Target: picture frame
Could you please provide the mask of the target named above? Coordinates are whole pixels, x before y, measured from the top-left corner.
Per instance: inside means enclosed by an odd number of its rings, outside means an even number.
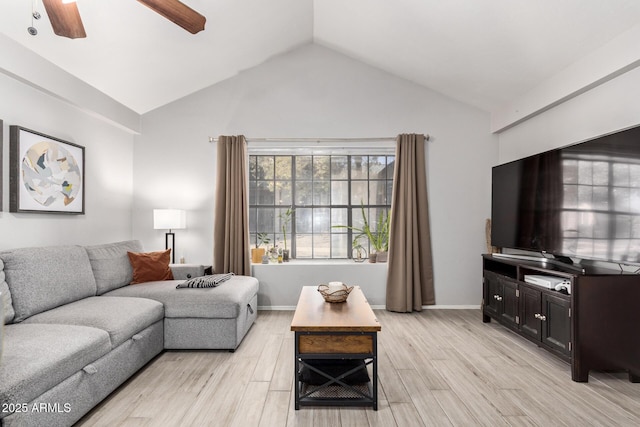
[[[10,212],[23,213],[85,214],[85,178],[85,147],[19,126],[11,125],[10,130]]]

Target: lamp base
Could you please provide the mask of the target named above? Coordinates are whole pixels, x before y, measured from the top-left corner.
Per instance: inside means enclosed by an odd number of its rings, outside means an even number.
[[[170,231],[170,232],[165,233],[165,249],[171,249],[171,254],[172,264],[175,264],[175,233],[174,233]],[[171,240],[171,248],[169,245],[169,240]],[[169,238],[171,235],[171,239]]]

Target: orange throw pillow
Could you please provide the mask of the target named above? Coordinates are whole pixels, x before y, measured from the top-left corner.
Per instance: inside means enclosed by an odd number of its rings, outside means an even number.
[[[127,252],[133,271],[133,281],[129,284],[136,284],[153,281],[173,280],[173,275],[169,266],[171,249],[167,249],[166,251],[162,251],[143,253]]]

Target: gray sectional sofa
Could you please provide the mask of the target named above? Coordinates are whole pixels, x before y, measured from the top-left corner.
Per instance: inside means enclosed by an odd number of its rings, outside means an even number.
[[[133,374],[165,349],[214,349],[235,350],[257,317],[258,281],[253,277],[235,276],[215,288],[176,289],[188,276],[203,274],[202,266],[172,265],[175,280],[128,285],[132,279],[132,270],[126,251],[143,252],[138,240],[95,246],[65,246],[18,249],[0,252],[0,302],[3,324],[2,352],[0,358],[0,426],[71,426]]]

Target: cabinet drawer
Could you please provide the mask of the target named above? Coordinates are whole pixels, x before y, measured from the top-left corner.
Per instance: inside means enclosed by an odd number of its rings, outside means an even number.
[[[331,354],[335,353],[356,354],[373,354],[373,340],[371,335],[321,335],[309,334],[309,335],[299,335],[299,352],[302,354]]]

